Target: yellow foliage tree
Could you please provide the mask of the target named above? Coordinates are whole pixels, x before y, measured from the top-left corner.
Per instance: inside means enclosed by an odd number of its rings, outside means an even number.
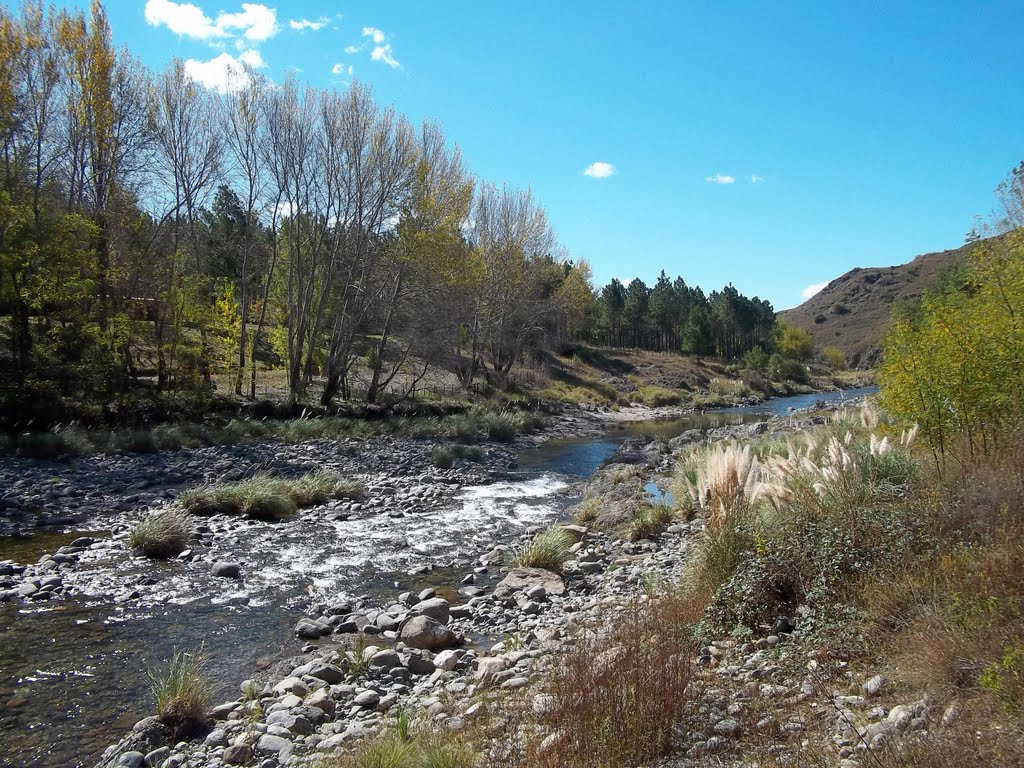
[[[998,447],[998,436],[1021,421],[1024,391],[1024,263],[1024,231],[1016,230],[974,244],[968,270],[938,291],[924,295],[917,306],[907,307],[896,313],[885,343],[885,359],[880,372],[883,402],[890,411],[919,423],[923,435],[940,457],[947,453],[958,435],[964,435],[969,453],[985,453]]]

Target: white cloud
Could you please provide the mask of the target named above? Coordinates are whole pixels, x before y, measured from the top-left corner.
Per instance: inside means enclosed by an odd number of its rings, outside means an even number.
[[[345,53],[352,55],[359,53],[371,46],[370,55],[371,60],[381,62],[396,70],[401,67],[400,62],[395,58],[392,47],[386,40],[386,33],[376,27],[363,27],[362,36],[370,39],[361,45],[350,45],[345,48]]]
[[[583,174],[592,178],[606,178],[616,174],[617,170],[615,166],[610,163],[597,161],[593,163],[584,170]]]
[[[750,184],[758,184],[764,182],[765,178],[757,174],[752,174],[746,178]]]
[[[382,30],[372,27],[364,27],[362,31],[363,37],[371,37],[374,44],[379,45],[383,43],[385,39],[385,34]]]
[[[217,41],[227,38],[241,37],[252,43],[264,42],[278,33],[276,10],[261,4],[251,3],[242,3],[240,13],[221,13],[213,20],[199,7],[190,3],[178,3],[171,0],[147,0],[144,10],[146,22],[154,27],[165,26],[173,33],[204,41]]]
[[[343,73],[345,68],[342,63],[337,63],[332,66],[331,71],[332,75],[339,75]]]
[[[263,68],[267,66],[265,61],[258,50],[253,49],[242,52],[238,57],[240,61],[255,69]]]
[[[250,82],[251,77],[244,63],[227,53],[223,53],[209,61],[200,61],[193,59],[188,59],[184,65],[186,73],[194,80],[208,88],[221,93],[233,92],[245,87]],[[258,52],[251,52],[259,56]]]
[[[329,17],[323,16],[315,21],[305,19],[295,20],[289,20],[290,29],[302,32],[307,30],[312,31],[318,31],[326,26],[330,21]]]
[[[801,296],[805,299],[809,299],[818,293],[828,285],[828,282],[821,282],[823,283],[811,284],[804,288],[801,292]]]
[[[395,69],[400,68],[400,63],[394,58],[390,44],[386,44],[382,46],[375,46],[371,53],[371,60],[376,61],[380,61]]]
[[[279,30],[277,23],[276,10],[260,4],[243,3],[241,13],[219,15],[217,19],[217,25],[225,29],[237,29],[243,34],[245,38],[253,42],[263,42],[274,36]]]
[[[722,185],[730,185],[735,183],[736,179],[730,175],[724,175],[720,173],[717,173],[713,176],[709,176],[705,178],[706,182]]]
[[[224,33],[199,7],[189,3],[177,3],[170,0],[147,0],[144,10],[145,19],[149,25],[157,27],[165,25],[174,33],[202,40],[223,37]]]

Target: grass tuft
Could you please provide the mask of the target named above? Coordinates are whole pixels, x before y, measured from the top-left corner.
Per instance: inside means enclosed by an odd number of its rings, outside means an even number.
[[[628,534],[631,541],[637,541],[641,539],[649,538],[659,533],[674,520],[674,514],[670,507],[663,504],[650,504],[639,507],[629,525]]]
[[[168,510],[150,514],[128,534],[127,543],[131,549],[140,548],[146,557],[158,559],[174,558],[187,548],[191,530],[189,519],[185,512],[175,509]]]
[[[560,528],[555,527],[536,534],[533,539],[516,552],[512,560],[513,567],[528,567],[539,568],[560,573],[565,562],[572,558],[570,549],[575,542],[572,536]]]
[[[205,659],[201,653],[187,653],[175,651],[167,670],[163,675],[151,671],[149,676],[158,719],[177,733],[181,733],[205,720],[211,691],[204,673]]]
[[[205,485],[191,489],[182,494],[181,503],[189,512],[199,515],[226,514],[273,521],[283,519],[294,513],[297,508],[321,504],[330,499],[357,499],[365,497],[365,487],[358,481],[344,478],[328,470],[318,470],[292,480],[260,475],[235,483]]]
[[[456,459],[461,459],[472,462],[481,462],[485,454],[479,447],[460,444],[452,444],[445,446],[439,446],[432,451],[432,460],[435,466],[441,469],[448,469],[452,467]]]

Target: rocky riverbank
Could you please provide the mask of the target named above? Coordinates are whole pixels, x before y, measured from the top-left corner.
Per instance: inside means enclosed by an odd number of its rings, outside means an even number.
[[[251,611],[263,605],[292,606],[296,647],[307,641],[304,656],[260,674],[261,686],[233,708],[219,710],[229,742],[242,736],[230,723],[242,721],[249,746],[259,754],[259,737],[267,735],[289,740],[295,759],[341,743],[382,718],[395,701],[414,706],[430,692],[444,690],[457,671],[470,698],[480,687],[476,677],[481,661],[496,655],[515,675],[549,653],[536,644],[557,640],[545,633],[585,614],[651,574],[677,572],[691,528],[679,523],[659,540],[636,543],[586,530],[563,582],[565,591],[529,588],[496,599],[494,586],[504,574],[500,562],[510,548],[553,514],[542,505],[535,516],[521,514],[523,488],[509,501],[510,519],[474,518],[466,494],[489,493],[499,497],[515,467],[517,450],[547,439],[605,434],[610,421],[650,418],[652,412],[639,408],[625,415],[583,410],[563,414],[542,434],[519,439],[515,445],[485,444],[480,464],[457,460],[451,469],[438,469],[431,454],[443,441],[388,438],[227,447],[151,455],[104,456],[1,467],[6,479],[24,480],[12,495],[21,503],[42,499],[58,509],[63,498],[90,499],[76,513],[97,523],[96,534],[75,537],[30,565],[3,563],[0,572],[6,598],[39,608],[66,596],[141,608],[200,600]],[[302,512],[288,526],[219,517],[197,520],[192,550],[163,568],[132,555],[123,542],[128,527],[147,511],[173,506],[183,486],[237,479],[266,468],[290,476],[323,467],[360,479],[369,490],[365,501],[340,501]],[[312,661],[342,669],[344,680],[327,683],[335,709],[321,720],[313,712],[309,733],[281,733],[269,710],[284,699],[263,701],[255,693],[270,694],[282,680]],[[379,535],[397,536],[403,531],[385,570],[404,572],[407,593],[388,596],[385,582],[370,591],[338,589],[337,574],[351,572],[353,588],[381,565],[357,554],[361,543]],[[430,649],[416,648],[406,629],[432,605],[428,584],[444,584],[448,621],[436,635],[464,640],[441,659],[441,677]],[[617,458],[643,468],[636,478],[654,479],[670,465],[673,450],[704,435],[693,431],[669,443],[644,440],[627,442]],[[302,559],[302,540],[354,536],[352,548],[314,564]],[[311,567],[323,575],[321,588],[282,596],[280,572],[291,563],[308,577]],[[223,754],[193,745],[150,757],[159,766],[174,754],[193,755],[188,765],[217,765]],[[450,524],[452,500],[461,498],[464,536],[439,545],[433,529]],[[354,667],[381,668],[379,679],[350,679],[353,651],[360,656]],[[617,560],[640,559],[634,578]],[[491,648],[507,635],[514,651]],[[326,687],[306,679],[307,694]],[[93,496],[69,493],[70,488],[91,488]],[[375,652],[385,652],[385,666],[371,660]],[[464,720],[465,712],[444,710],[446,716]],[[608,595],[602,579],[606,572],[613,574]],[[777,428],[793,428],[794,418],[787,418]],[[443,563],[442,581],[431,571]],[[59,478],[46,487],[51,472]]]
[[[632,601],[647,599],[653,584],[677,580],[690,540],[702,527],[700,520],[678,521],[656,536],[634,542],[582,526],[563,526],[577,541],[561,575],[537,569],[507,569],[508,556],[515,543],[493,547],[466,566],[445,600],[434,588],[398,593],[372,607],[343,600],[319,603],[294,626],[296,636],[307,641],[302,654],[282,662],[266,680],[242,682],[236,698],[214,706],[212,727],[204,739],[164,746],[169,734],[153,718],[141,721],[123,741],[108,750],[101,765],[203,766],[240,765],[304,765],[345,747],[388,722],[395,707],[437,727],[458,731],[477,720],[495,715],[495,700],[483,692],[496,690],[511,696],[533,691],[543,702],[543,682],[580,627],[608,623]],[[668,442],[640,439],[625,442],[610,464],[589,480],[585,495],[602,500],[604,508],[621,508],[627,496],[635,502],[640,488],[659,480],[672,463],[673,454],[694,441],[785,431],[823,423],[823,417],[777,419],[704,433],[694,430]],[[799,635],[788,616],[780,625],[778,634],[744,646],[727,639],[701,650],[697,663],[718,670],[737,653],[741,681],[764,680],[774,695],[783,689],[778,654],[785,656]],[[742,731],[724,714],[709,725],[707,737],[679,745],[682,751],[695,756],[717,752]],[[584,416],[572,429],[588,428],[598,419]],[[630,484],[620,482],[624,468],[630,468]],[[740,709],[726,705],[725,711],[736,715]]]

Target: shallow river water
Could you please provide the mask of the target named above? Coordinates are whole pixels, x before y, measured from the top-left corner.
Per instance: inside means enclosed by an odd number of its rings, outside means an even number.
[[[176,649],[205,648],[215,702],[232,698],[241,680],[259,676],[278,660],[297,653],[302,644],[291,632],[302,612],[315,602],[343,599],[379,604],[404,589],[455,585],[476,558],[497,543],[508,543],[530,527],[546,524],[564,514],[573,501],[571,484],[592,474],[627,437],[650,433],[667,439],[688,429],[738,424],[845,396],[835,393],[774,400],[760,406],[696,414],[669,421],[633,423],[611,429],[603,437],[575,440],[554,440],[519,453],[517,469],[493,483],[455,488],[441,485],[428,489],[429,502],[404,515],[366,509],[334,516],[322,507],[304,511],[286,523],[229,523],[216,533],[214,551],[243,562],[243,580],[212,579],[208,561],[154,563],[103,550],[85,557],[69,578],[79,595],[37,604],[0,604],[0,766],[93,766],[102,750],[153,709],[147,674],[163,665]],[[87,522],[75,530],[0,541],[0,558],[29,564],[89,530]],[[132,598],[113,602],[109,595],[134,584]],[[871,391],[859,390],[844,397],[861,396]]]

